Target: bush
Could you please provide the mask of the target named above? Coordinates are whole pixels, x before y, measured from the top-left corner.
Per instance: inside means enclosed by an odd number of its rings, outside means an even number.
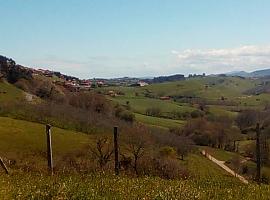
[[[169,158],[176,158],[177,156],[177,154],[175,148],[168,146],[164,146],[166,147],[162,147],[159,152],[162,157]]]
[[[160,158],[150,158],[145,157],[145,158],[141,160],[139,166],[140,166],[139,170],[140,174],[150,176],[157,176],[166,179],[186,179],[189,177],[189,173],[187,169],[183,166],[182,167],[177,159],[165,158],[164,159]]]
[[[133,113],[130,111],[126,110],[119,113],[119,118],[128,122],[133,122],[135,120],[135,116],[134,113]]]
[[[17,81],[14,85],[20,89],[25,90],[23,91],[29,92],[29,88],[28,81],[24,79],[21,79]]]
[[[204,116],[204,112],[203,112],[199,110],[195,110],[190,113],[190,114],[192,118],[198,118]]]
[[[266,184],[269,184],[270,182],[270,171],[265,169],[263,169],[262,172],[261,181]]]

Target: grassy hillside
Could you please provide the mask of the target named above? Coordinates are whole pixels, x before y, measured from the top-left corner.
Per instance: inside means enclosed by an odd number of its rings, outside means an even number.
[[[160,124],[160,126],[167,127],[171,127],[179,124],[183,124],[182,116],[193,111],[198,110],[198,106],[195,102],[205,102],[209,109],[210,114],[217,116],[226,115],[232,118],[236,118],[238,110],[252,108],[262,108],[269,102],[270,94],[248,95],[245,92],[250,89],[256,87],[261,84],[262,80],[245,79],[237,77],[205,77],[201,78],[193,78],[181,81],[168,82],[157,84],[153,84],[143,87],[112,87],[97,89],[97,90],[106,94],[110,91],[113,91],[120,94],[113,97],[107,97],[115,102],[125,106],[129,104],[130,109],[135,113],[138,121],[152,125]],[[159,108],[161,112],[158,121],[153,118],[141,115],[146,115],[146,110],[153,107]],[[163,96],[170,96],[174,98],[165,101],[158,98]],[[170,118],[178,121],[168,120],[165,118]],[[179,117],[175,117],[176,114]]]
[[[157,117],[148,116],[137,113],[135,113],[136,120],[140,122],[148,125],[157,127],[166,128],[182,127],[185,123],[184,121],[178,120],[168,119]]]
[[[34,164],[44,165],[44,162],[46,162],[46,142],[45,125],[30,122],[19,120],[9,119],[11,118],[0,117],[0,156],[5,157],[16,160],[17,164],[31,162]],[[85,150],[86,146],[90,144],[93,137],[85,134],[61,129],[57,128],[52,128],[52,138],[54,158],[57,160],[68,154],[72,152],[81,151]]]
[[[167,113],[168,115],[168,112],[173,112],[171,111],[180,112],[192,111],[195,109],[184,105],[180,105],[175,103],[171,101],[164,101],[157,99],[153,99],[141,97],[132,97],[120,96],[113,99],[124,106],[128,100],[129,104],[134,112],[142,114],[145,114],[147,108],[156,107],[160,108],[163,115],[166,116]]]
[[[200,199],[204,200],[211,199],[242,199],[244,198],[248,200],[259,199],[268,199],[270,193],[268,187],[264,186],[257,186],[253,185],[247,186],[236,183],[227,184],[226,182],[219,181],[215,181],[212,179],[202,181],[177,181],[165,180],[153,177],[135,178],[108,176],[98,176],[86,175],[82,176],[74,175],[68,177],[64,176],[51,178],[42,176],[32,175],[25,175],[19,174],[12,177],[5,177],[1,176],[0,195],[4,195],[4,199],[184,199],[188,200],[193,199]]]
[[[3,102],[12,102],[17,101],[23,99],[24,99],[24,95],[23,91],[19,89],[13,85],[6,82],[1,82],[0,80],[0,103]]]
[[[0,196],[6,199],[101,199],[105,198],[114,199],[136,199],[140,198],[151,199],[166,199],[170,198],[177,199],[207,199],[212,197],[221,199],[227,197],[223,195],[229,191],[233,197],[238,197],[238,193],[246,191],[248,188],[244,186],[236,179],[226,173],[210,161],[199,154],[190,154],[185,161],[179,161],[179,165],[185,165],[190,171],[190,177],[186,180],[166,180],[154,177],[146,177],[134,178],[123,176],[116,177],[112,175],[96,174],[91,173],[86,175],[78,174],[58,174],[51,178],[45,175],[36,174],[35,172],[23,173],[13,169],[11,176],[6,176],[0,169]],[[37,164],[46,167],[46,160],[45,125],[2,117],[0,117],[0,155],[4,157],[13,158],[18,162],[26,163],[29,166]],[[53,150],[57,166],[57,161],[70,153],[85,150],[86,146],[92,142],[95,136],[91,136],[81,133],[56,128],[52,128]],[[220,191],[215,193],[215,188],[224,188]],[[231,191],[235,186],[240,184],[237,190]],[[257,190],[257,186],[252,186]]]

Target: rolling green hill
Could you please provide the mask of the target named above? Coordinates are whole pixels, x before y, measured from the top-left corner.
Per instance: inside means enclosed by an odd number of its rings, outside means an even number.
[[[46,166],[43,162],[46,162],[46,142],[45,125],[40,124],[21,120],[17,120],[4,117],[0,117],[0,156],[16,160],[17,164],[31,162],[35,164]],[[65,130],[57,128],[52,128],[52,139],[54,159],[58,160],[62,158],[70,153],[80,151],[85,151],[85,149],[91,142],[94,137],[93,135],[91,136],[85,134],[72,131]]]
[[[164,96],[191,95],[189,94],[199,97],[211,99],[219,99],[222,95],[229,98],[233,98],[236,96],[241,96],[244,91],[255,86],[255,82],[247,79],[243,79],[235,77],[206,77],[204,78],[195,78],[189,79],[182,81],[171,82],[159,84],[154,84],[147,86],[147,89],[151,91],[156,94]]]
[[[208,107],[210,114],[217,116],[226,115],[232,118],[236,117],[237,113],[236,110],[257,106],[262,107],[270,96],[270,94],[263,94],[256,96],[245,95],[245,93],[248,89],[256,87],[256,85],[260,83],[260,80],[245,79],[237,77],[204,77],[200,78],[195,78],[179,81],[156,84],[152,84],[144,87],[112,87],[97,89],[99,91],[107,95],[110,90],[120,94],[113,97],[107,97],[112,101],[124,106],[129,106],[131,111],[135,113],[138,121],[148,124],[162,126],[167,128],[176,127],[184,124],[186,114],[198,110],[198,106],[195,102],[204,102]],[[160,109],[160,115],[154,118],[146,115],[146,110],[153,107]],[[170,96],[172,100],[161,100],[159,99],[164,96]]]
[[[23,91],[19,89],[13,85],[8,83],[4,81],[0,82],[0,102],[11,102],[18,101],[24,98],[25,95],[24,95]]]

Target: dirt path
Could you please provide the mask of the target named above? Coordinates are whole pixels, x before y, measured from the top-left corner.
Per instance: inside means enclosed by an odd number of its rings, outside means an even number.
[[[224,164],[225,162],[226,161],[222,161],[218,160],[209,154],[204,150],[201,151],[202,155],[203,155],[213,162],[215,163],[223,169],[232,175],[236,177],[242,182],[246,184],[248,184],[248,181],[242,176],[238,174],[234,171],[228,167]]]

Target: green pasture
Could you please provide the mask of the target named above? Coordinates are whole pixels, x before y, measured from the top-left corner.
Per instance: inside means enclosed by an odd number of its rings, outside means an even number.
[[[140,122],[145,124],[150,125],[157,127],[174,128],[179,127],[183,127],[185,123],[185,121],[180,120],[176,120],[163,118],[148,116],[137,113],[135,113],[136,120]]]
[[[12,102],[20,100],[24,98],[24,96],[23,91],[19,89],[13,85],[6,82],[5,81],[3,82],[0,81],[0,103],[3,102]]]

